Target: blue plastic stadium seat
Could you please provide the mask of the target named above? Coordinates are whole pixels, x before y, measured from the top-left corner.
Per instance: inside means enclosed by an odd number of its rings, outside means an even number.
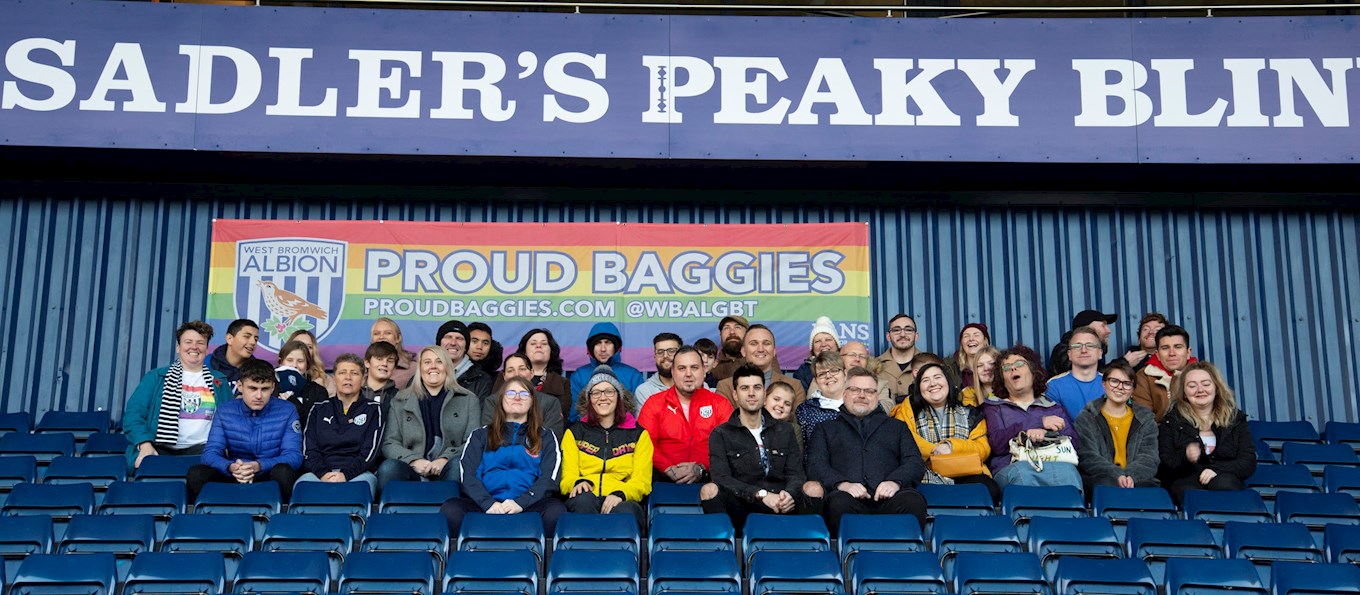
[[[407,593],[412,594],[437,593],[437,577],[434,566],[426,554],[415,552],[393,552],[383,553],[361,552],[350,555],[345,561],[339,584],[339,593],[344,594],[376,594]]]
[[[14,412],[10,413],[0,413],[0,436],[13,432],[22,433],[30,433],[32,426],[32,418],[30,414],[26,412]]]
[[[155,551],[155,526],[153,517],[149,515],[128,515],[116,517],[97,515],[75,515],[71,520],[64,535],[58,540],[57,553],[64,554],[93,553],[108,553],[114,555],[118,562],[120,580],[124,576],[134,557],[143,552]]]
[[[110,411],[50,411],[45,413],[33,431],[36,434],[61,433],[71,433],[77,442],[84,442],[92,433],[109,433],[111,426]]]
[[[662,551],[652,557],[649,566],[649,595],[700,593],[712,595],[742,595],[742,574],[736,558],[731,552],[719,551],[700,552],[696,551]]]
[[[29,455],[9,455],[0,457],[0,495],[8,493],[17,483],[35,483],[37,479],[37,466],[36,457]]]
[[[280,489],[277,483],[270,481],[246,484],[220,483],[208,483],[202,489],[195,504],[195,514],[249,514],[254,518],[255,535],[257,540],[263,537],[265,527],[270,517],[281,512],[282,506]]]
[[[932,526],[935,519],[941,516],[984,516],[996,514],[995,505],[986,487],[979,484],[955,484],[951,485],[931,484],[921,484],[917,488],[926,501],[928,517],[927,526],[923,528],[925,536],[929,538],[932,533]]]
[[[1352,495],[1355,499],[1360,500],[1360,468],[1336,466],[1327,466],[1324,472],[1324,488],[1327,493],[1343,493]]]
[[[1277,562],[1273,567],[1271,583],[1273,595],[1331,595],[1354,594],[1360,587],[1360,567],[1348,564],[1322,564],[1291,562]]]
[[[69,433],[41,434],[30,434],[10,433],[0,437],[0,455],[29,455],[34,456],[40,469],[44,469],[52,460],[60,456],[73,456],[75,452],[75,440],[73,435]]]
[[[126,436],[122,434],[103,432],[96,432],[88,437],[80,448],[80,457],[110,455],[123,456],[129,444]]]
[[[135,470],[134,477],[135,481],[143,482],[156,481],[175,481],[181,484],[185,483],[188,470],[202,460],[200,456],[170,456],[158,455],[144,458],[140,466]]]
[[[96,492],[103,492],[112,483],[126,480],[126,459],[122,456],[108,456],[86,457],[60,456],[51,461],[43,478],[43,483],[54,484],[86,483],[92,485]]]
[[[50,516],[39,515],[37,516],[12,516],[0,517],[0,555],[4,562],[4,572],[7,577],[14,577],[21,562],[29,555],[50,553],[53,551],[54,537],[53,522]]]
[[[1324,526],[1328,524],[1360,525],[1360,507],[1354,498],[1346,494],[1315,494],[1283,493],[1277,497],[1277,518],[1282,523],[1298,523],[1307,526],[1317,543],[1321,544]]]
[[[1198,520],[1164,520],[1135,518],[1129,521],[1126,543],[1127,557],[1139,559],[1146,563],[1154,578],[1160,585],[1163,581],[1166,560],[1173,558],[1216,558],[1222,555],[1221,549],[1205,522]]]
[[[526,550],[531,552],[540,560],[540,567],[545,556],[545,534],[541,515],[529,512],[510,515],[500,515],[481,513],[472,513],[465,516],[457,540],[457,550],[462,551],[481,551]]]
[[[1360,565],[1360,526],[1352,525],[1327,525],[1324,530],[1324,542],[1328,561],[1332,563],[1342,563]]]
[[[1083,495],[1079,489],[1069,486],[1017,486],[1008,486],[1003,494],[1002,507],[1003,513],[1011,518],[1015,523],[1018,535],[1024,541],[1027,537],[1028,524],[1033,517],[1079,518],[1087,516]]]
[[[900,552],[905,553],[923,551],[925,547],[919,520],[914,515],[870,515],[848,514],[842,517],[840,531],[837,540],[837,550],[841,558],[843,568],[848,574],[849,566],[855,556],[863,552]]]
[[[227,576],[235,576],[237,568],[245,553],[254,549],[255,540],[252,517],[247,514],[227,514],[203,515],[181,514],[173,517],[168,526],[159,551],[170,553],[207,552],[215,553],[223,558]]]
[[[635,557],[623,550],[567,550],[554,553],[547,574],[547,591],[548,595],[610,593],[622,595],[639,595],[641,588],[638,563]]]
[[[1259,440],[1255,440],[1254,442],[1258,460],[1258,464],[1264,465],[1275,464],[1279,464],[1279,457],[1277,452],[1272,450],[1270,446],[1263,441]]]
[[[176,595],[190,593],[209,595],[219,595],[225,588],[225,574],[222,556],[211,553],[183,553],[175,554],[155,552],[147,552],[137,556],[133,561],[124,586],[123,595]]]
[[[1246,523],[1230,522],[1225,526],[1224,547],[1227,557],[1247,559],[1255,565],[1264,584],[1270,583],[1270,565],[1276,561],[1323,562],[1324,556],[1305,526],[1292,523]]]
[[[1217,593],[1237,595],[1268,595],[1269,591],[1264,586],[1254,566],[1249,561],[1240,559],[1217,559],[1171,558],[1166,562],[1166,593],[1171,594],[1188,594],[1203,595]]]
[[[1230,521],[1251,522],[1272,522],[1274,518],[1258,493],[1252,490],[1227,491],[1187,490],[1184,495],[1183,509],[1185,518],[1202,520],[1206,522],[1217,538],[1221,535],[1223,524]],[[1277,494],[1277,506],[1280,499],[1289,493]]]
[[[537,561],[533,555],[526,551],[488,551],[484,552],[451,552],[443,576],[443,592],[449,594],[486,593],[497,593],[527,595],[539,595],[539,587]]]
[[[120,481],[110,485],[98,510],[98,514],[107,515],[148,514],[155,518],[158,538],[163,538],[171,517],[186,512],[186,494],[183,485],[170,482],[134,482]]]
[[[459,483],[452,481],[392,481],[384,486],[380,499],[378,511],[382,513],[438,513],[441,505],[448,499],[459,497]]]
[[[954,581],[957,593],[961,595],[976,593],[988,594],[1001,593],[1051,593],[1049,583],[1045,578],[1038,558],[1030,553],[987,553],[967,552],[959,554],[955,569]]]
[[[76,556],[57,554],[34,554],[25,559],[17,573],[10,582],[10,595],[65,595],[76,593],[87,595],[114,595],[117,582],[116,560],[112,554],[96,553]]]
[[[322,552],[246,552],[235,574],[233,590],[239,593],[262,592],[285,593],[295,592],[323,594],[330,590],[331,585],[329,565],[326,554]]]
[[[1352,447],[1357,454],[1360,454],[1360,422],[1348,422],[1330,421],[1326,423],[1324,430],[1327,442],[1333,444],[1344,444]]]
[[[933,533],[931,537],[932,549],[940,559],[946,577],[950,579],[957,554],[967,552],[1006,553],[1022,552],[1023,548],[1012,520],[1006,516],[995,515],[978,517],[956,516],[944,516],[936,519]]]
[[[552,539],[554,552],[571,549],[584,550],[618,550],[630,552],[636,560],[641,561],[641,536],[637,521],[633,516],[618,514],[590,514],[564,513],[558,519],[555,534]]]
[[[258,551],[273,552],[316,551],[327,553],[332,581],[339,580],[341,568],[347,555],[353,547],[354,539],[349,514],[319,514],[305,515],[283,514],[274,516],[269,520]]]
[[[784,515],[756,513],[748,516],[743,530],[742,551],[748,565],[754,555],[763,551],[778,552],[831,552],[830,534],[822,517],[815,515]]]
[[[1158,595],[1157,586],[1146,564],[1140,560],[1123,558],[1117,559],[1096,559],[1073,556],[1063,557],[1058,563],[1054,583],[1057,593],[1120,595]]]
[[[844,592],[844,580],[838,558],[830,552],[761,552],[753,558],[749,571],[750,595],[814,593],[834,594]]]
[[[431,556],[433,563],[442,568],[449,546],[450,536],[447,523],[444,517],[437,513],[374,514],[367,522],[359,544],[359,551],[370,552],[424,552]]]
[[[936,556],[929,552],[863,551],[851,559],[848,565],[847,577],[849,589],[846,595],[872,595],[880,593],[904,593],[941,594],[949,591]]]
[[[355,540],[360,538],[365,523],[370,514],[373,498],[369,485],[364,481],[334,483],[324,482],[300,482],[295,485],[291,496],[288,510],[289,514],[344,514],[350,516],[353,536]]]
[[[26,516],[39,515],[51,517],[54,522],[54,532],[57,539],[63,534],[66,526],[72,516],[80,514],[91,514],[94,508],[95,496],[93,487],[88,484],[55,485],[23,483],[15,485],[0,511],[0,516]]]
[[[647,499],[648,519],[652,520],[659,514],[703,514],[700,503],[699,492],[702,486],[698,484],[677,484],[657,482],[652,485],[652,490]]]
[[[1093,489],[1092,510],[1094,516],[1101,516],[1110,520],[1117,537],[1122,541],[1125,537],[1128,521],[1133,518],[1164,519],[1179,519],[1179,513],[1167,492],[1160,487],[1138,488],[1121,488],[1110,486],[1098,486]]]
[[[1116,536],[1109,520],[1102,517],[1070,518],[1036,517],[1031,521],[1028,538],[1029,551],[1039,557],[1046,576],[1053,577],[1059,561],[1062,557],[1078,556],[1092,558],[1121,558],[1123,551],[1123,546]]]
[[[1266,503],[1268,509],[1273,509],[1274,501],[1278,492],[1287,491],[1310,493],[1316,493],[1320,490],[1313,476],[1306,466],[1295,464],[1285,464],[1281,465],[1258,465],[1253,475],[1246,480],[1246,487],[1257,491]]]
[[[1314,476],[1321,477],[1326,466],[1332,465],[1339,466],[1360,467],[1360,458],[1349,445],[1335,444],[1319,444],[1289,443],[1284,446],[1283,453],[1283,463],[1288,464],[1299,464],[1307,468]]]
[[[648,553],[653,556],[662,551],[719,551],[736,552],[735,530],[727,514],[671,515],[662,514],[651,521],[648,534]]]
[[[1323,442],[1314,426],[1309,421],[1264,421],[1252,420],[1248,422],[1251,436],[1256,440],[1264,442],[1275,452],[1280,452],[1285,442],[1318,443]]]

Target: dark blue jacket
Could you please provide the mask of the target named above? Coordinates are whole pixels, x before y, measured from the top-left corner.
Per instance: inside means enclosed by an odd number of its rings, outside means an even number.
[[[486,425],[473,432],[463,452],[461,460],[463,494],[486,510],[496,502],[510,499],[526,509],[531,505],[558,492],[560,480],[560,439],[547,428],[540,429],[541,447],[538,456],[530,455],[527,449],[527,437],[524,433],[524,425],[512,422],[501,446],[494,450],[487,450],[488,429]]]
[[[302,465],[301,428],[296,408],[288,402],[270,398],[259,412],[251,411],[240,398],[219,405],[202,456],[202,463],[210,466],[224,474],[230,475],[229,466],[237,460],[248,462],[258,461],[261,475],[267,474],[275,465],[286,464],[296,469]]]
[[[925,466],[911,429],[904,423],[887,415],[877,406],[861,420],[850,413],[843,406],[839,417],[817,425],[808,444],[809,458],[808,478],[820,482],[828,492],[835,489],[840,482],[860,483],[872,494],[879,484],[886,480],[894,481],[903,489],[914,488],[924,476]]]
[[[321,476],[332,471],[341,471],[347,480],[351,480],[365,472],[375,471],[379,464],[383,423],[383,407],[375,402],[361,398],[351,405],[347,413],[338,397],[331,397],[312,406],[308,416],[303,439],[304,460],[303,465],[305,471]]]

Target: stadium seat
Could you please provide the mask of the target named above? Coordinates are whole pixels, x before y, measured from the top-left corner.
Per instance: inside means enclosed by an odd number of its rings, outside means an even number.
[[[1281,452],[1285,442],[1314,443],[1320,443],[1322,440],[1312,423],[1307,421],[1264,421],[1252,420],[1248,422],[1250,434],[1254,439],[1265,443],[1273,452]]]
[[[1003,493],[1002,512],[1014,521],[1018,535],[1022,541],[1027,539],[1028,525],[1033,517],[1079,518],[1088,516],[1081,491],[1071,486],[1017,486],[1008,487]]]
[[[1145,563],[1136,559],[1096,559],[1073,556],[1063,557],[1058,563],[1054,583],[1057,593],[1075,595],[1097,594],[1106,595],[1158,595],[1157,585]]]
[[[1110,521],[1102,517],[1068,518],[1037,517],[1030,522],[1028,539],[1029,551],[1039,557],[1045,576],[1053,577],[1060,559],[1071,556],[1094,558],[1122,558],[1123,547],[1115,535]]]
[[[1323,475],[1325,467],[1330,465],[1339,466],[1360,467],[1360,458],[1349,445],[1335,444],[1319,444],[1289,443],[1284,446],[1283,453],[1283,463],[1288,464],[1299,464],[1307,468],[1314,476],[1319,477]]]
[[[1317,543],[1321,544],[1324,525],[1329,524],[1360,525],[1360,507],[1352,496],[1345,494],[1313,494],[1283,493],[1278,496],[1276,510],[1278,520],[1282,523],[1299,523],[1307,526]]]
[[[47,411],[32,432],[36,434],[71,433],[77,443],[83,443],[92,433],[109,433],[111,426],[110,411]]]
[[[89,436],[80,448],[80,457],[109,455],[124,456],[129,443],[125,435],[121,434],[104,432],[97,432]]]
[[[658,514],[702,514],[699,495],[701,484],[679,484],[655,482],[647,499],[648,520],[654,520]]]
[[[97,512],[104,515],[149,514],[155,518],[158,538],[163,538],[171,517],[186,512],[186,494],[183,486],[170,482],[136,482],[120,481],[110,485]]]
[[[1274,518],[1257,492],[1245,489],[1236,491],[1189,490],[1185,492],[1183,504],[1184,518],[1193,520],[1198,519],[1206,522],[1217,539],[1221,537],[1223,524],[1229,521],[1254,522],[1272,522]],[[1277,506],[1281,497],[1289,493],[1277,494]]]
[[[623,514],[588,514],[566,513],[559,516],[552,542],[552,551],[557,552],[570,549],[585,550],[618,550],[630,552],[637,561],[641,561],[642,542],[637,520],[634,516]]]
[[[1324,472],[1324,488],[1327,493],[1348,493],[1360,502],[1360,467],[1327,466]]]
[[[1129,521],[1126,543],[1127,557],[1139,559],[1146,563],[1154,578],[1160,585],[1163,581],[1166,560],[1173,558],[1216,558],[1222,555],[1221,549],[1205,522],[1198,520],[1163,520],[1134,518]]]
[[[135,481],[175,481],[183,484],[186,480],[188,470],[202,460],[200,456],[167,456],[159,455],[145,457],[140,466],[135,470],[134,477]]]
[[[10,433],[30,433],[32,425],[32,418],[30,414],[26,412],[13,412],[11,413],[0,413],[0,436]]]
[[[354,543],[354,539],[349,514],[320,514],[304,515],[283,514],[275,515],[269,520],[258,551],[271,552],[317,551],[327,553],[332,581],[339,580],[341,568]]]
[[[1360,565],[1360,526],[1352,525],[1327,525],[1324,530],[1324,544],[1328,562]]]
[[[115,556],[105,553],[95,553],[76,556],[57,554],[34,554],[25,559],[10,583],[9,595],[66,595],[77,593],[84,595],[116,595],[117,575]]]
[[[927,540],[932,534],[933,521],[940,516],[983,516],[996,514],[995,506],[987,489],[979,484],[958,484],[948,485],[923,483],[918,486],[918,490],[926,501],[928,517],[927,526],[922,529]]]
[[[160,547],[160,551],[170,553],[205,552],[216,553],[224,559],[226,577],[235,576],[244,554],[253,550],[255,541],[252,517],[247,514],[227,514],[205,515],[180,514],[171,519]]]
[[[437,567],[442,568],[449,545],[450,537],[447,522],[442,515],[435,513],[374,514],[367,522],[357,551],[370,552],[424,552],[431,556]]]
[[[125,576],[133,558],[138,554],[155,550],[155,529],[154,518],[149,515],[128,515],[117,517],[98,515],[77,515],[72,517],[65,533],[58,541],[57,554],[104,553],[113,554],[117,562],[120,580]]]
[[[1167,594],[1204,595],[1219,593],[1237,595],[1268,595],[1269,591],[1265,587],[1251,562],[1239,559],[1214,559],[1170,558],[1166,564],[1166,578],[1165,585]]]
[[[639,595],[641,588],[638,562],[631,553],[621,550],[567,550],[554,553],[547,574],[547,594],[560,595],[578,593],[592,594],[607,593],[623,595]]]
[[[345,560],[339,583],[339,593],[344,594],[385,594],[398,593],[434,595],[438,593],[437,580],[433,564],[426,554],[415,552],[389,552],[385,553],[359,552],[351,555]]]
[[[1023,548],[1012,520],[1006,516],[995,515],[978,517],[956,516],[944,516],[936,519],[933,533],[931,537],[932,549],[939,558],[946,577],[951,578],[956,555],[963,552],[1008,553],[1022,552]]]
[[[1323,564],[1292,562],[1277,562],[1272,569],[1272,594],[1277,595],[1332,595],[1353,594],[1360,590],[1360,567],[1348,564]]]
[[[321,552],[246,552],[235,574],[233,590],[238,593],[304,593],[323,594],[329,592],[331,586],[329,566],[326,553]]]
[[[1276,561],[1322,562],[1324,557],[1305,526],[1292,523],[1248,523],[1230,522],[1225,525],[1224,538],[1224,549],[1227,557],[1249,560],[1256,566],[1263,584],[1269,584],[1271,564]]]
[[[761,552],[753,558],[749,572],[750,588],[749,595],[792,594],[810,594],[814,593],[829,594],[844,593],[844,581],[838,558],[830,552]]]
[[[756,513],[748,515],[743,531],[742,544],[742,552],[748,566],[754,555],[762,551],[779,552],[831,552],[830,534],[823,519],[818,515],[784,515]]]
[[[1277,493],[1283,491],[1290,491],[1308,493],[1316,493],[1320,490],[1313,476],[1306,466],[1294,464],[1283,464],[1281,465],[1258,465],[1253,475],[1249,477],[1245,483],[1247,488],[1254,490],[1260,494],[1268,509],[1273,510]]]
[[[1123,542],[1125,536],[1128,522],[1131,518],[1172,519],[1179,518],[1179,513],[1167,492],[1163,489],[1155,487],[1145,488],[1122,488],[1110,486],[1098,486],[1093,489],[1092,506],[1093,515],[1105,517],[1110,520],[1117,537]]]
[[[288,511],[291,514],[344,514],[350,516],[353,538],[357,541],[362,534],[364,524],[369,516],[373,498],[369,485],[365,482],[359,481],[332,483],[308,481],[295,484],[290,500]]]
[[[990,553],[966,552],[958,555],[954,576],[955,592],[964,595],[976,593],[985,594],[1012,593],[1051,593],[1049,583],[1045,578],[1038,557],[1028,553]]]
[[[0,495],[7,494],[17,483],[35,483],[37,479],[37,465],[36,458],[30,455],[9,455],[0,457]]]
[[[541,514],[530,512],[510,515],[478,513],[470,513],[465,516],[457,540],[457,551],[484,551],[527,550],[534,554],[541,568],[545,557],[545,534]]]
[[[88,484],[78,484],[60,485],[23,483],[15,485],[0,511],[1,516],[26,516],[39,515],[51,517],[54,523],[54,536],[59,539],[71,517],[80,514],[91,514],[94,508],[95,498],[93,487]]]
[[[539,595],[537,561],[532,554],[526,551],[488,551],[484,552],[450,552],[447,565],[443,573],[443,592],[447,594],[468,594],[495,593],[525,595]]]
[[[653,556],[662,551],[721,551],[736,552],[735,530],[731,523],[730,517],[724,514],[682,515],[668,515],[662,514],[651,521],[648,534],[648,554]]]
[[[1350,422],[1328,421],[1324,428],[1326,441],[1331,444],[1344,444],[1350,446],[1358,454],[1360,454],[1360,423],[1354,422]],[[0,426],[1,431],[4,426]]]
[[[205,595],[219,595],[225,588],[225,576],[223,560],[220,555],[211,553],[183,553],[175,554],[155,552],[147,552],[138,555],[133,561],[123,589],[123,595],[179,595],[190,593]]]
[[[82,483],[91,484],[98,495],[106,490],[111,483],[126,480],[126,459],[122,456],[77,457],[71,456],[60,456],[51,461],[43,478],[43,483],[60,485],[65,484]]]
[[[649,564],[649,595],[660,595],[696,593],[712,595],[742,595],[742,574],[736,558],[731,552],[717,551],[662,551],[652,557]]]
[[[378,513],[438,513],[443,502],[459,496],[459,483],[452,481],[392,481],[384,486],[379,502]]]
[[[52,460],[59,456],[73,456],[75,452],[75,440],[73,435],[69,433],[41,434],[28,434],[10,433],[0,437],[0,455],[30,455],[35,457],[40,470],[45,469]]]
[[[281,512],[282,506],[280,489],[277,483],[270,481],[245,484],[212,482],[206,484],[200,492],[195,505],[195,514],[249,514],[254,518],[255,536],[257,540],[263,537],[265,527],[272,516]]]
[[[949,591],[941,570],[938,558],[930,552],[905,552],[871,551],[866,550],[850,559],[846,576],[849,583],[848,595],[905,594],[941,594]]]
[[[837,538],[837,550],[841,558],[843,570],[849,578],[849,566],[855,556],[863,552],[918,552],[926,549],[918,519],[912,515],[870,515],[848,514],[842,516],[839,534]]]
[[[36,516],[14,516],[0,517],[0,558],[3,558],[5,576],[14,578],[21,562],[29,555],[52,553],[54,541],[53,522],[51,517],[43,515]]]
[[[1258,463],[1262,465],[1277,464],[1280,462],[1277,452],[1272,450],[1264,441],[1256,440],[1254,442],[1257,455]]]

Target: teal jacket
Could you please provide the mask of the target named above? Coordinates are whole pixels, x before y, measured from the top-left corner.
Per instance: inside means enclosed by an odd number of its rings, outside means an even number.
[[[169,368],[163,367],[152,370],[145,374],[126,403],[121,423],[124,433],[130,444],[126,452],[128,470],[130,474],[134,471],[134,464],[138,455],[138,444],[145,442],[154,442],[156,434],[164,382]],[[230,387],[222,373],[209,369],[214,382],[213,391],[216,402],[222,404],[229,402],[234,398]]]

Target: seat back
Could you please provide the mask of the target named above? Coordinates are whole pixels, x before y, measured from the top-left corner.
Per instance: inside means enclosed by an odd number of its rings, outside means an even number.
[[[1058,563],[1054,583],[1059,593],[1098,593],[1110,595],[1158,595],[1157,586],[1146,564],[1136,559],[1095,559],[1076,556],[1063,557]]]
[[[0,555],[3,559],[5,576],[14,578],[22,561],[29,555],[51,553],[55,542],[52,517],[44,515],[0,517]]]
[[[1024,551],[1016,530],[1016,526],[1008,516],[995,515],[974,517],[958,516],[947,516],[939,517],[935,520],[933,533],[931,537],[932,549],[939,558],[946,577],[951,577],[956,555],[965,552],[1013,553]]]
[[[545,534],[541,514],[532,512],[510,515],[503,515],[480,513],[473,513],[465,516],[457,539],[457,550],[462,551],[481,551],[526,550],[532,552],[540,561],[540,567],[545,556]]]
[[[1344,444],[1352,447],[1357,454],[1360,454],[1360,422],[1351,422],[1329,421],[1325,425],[1324,429],[1325,437],[1328,443],[1337,444]]]
[[[141,553],[154,550],[156,539],[154,518],[149,515],[130,515],[119,517],[96,515],[77,515],[72,518],[64,534],[58,541],[57,550],[58,554],[109,553],[115,555],[117,574],[120,581],[126,577],[133,558]]]
[[[435,570],[429,556],[416,552],[393,552],[383,553],[361,552],[350,555],[345,561],[339,584],[339,592],[343,594],[381,594],[402,593],[435,595],[437,591]]]
[[[187,509],[185,488],[181,485],[173,482],[137,482],[119,481],[110,485],[101,504],[98,508],[98,514],[104,515],[151,514],[155,519],[158,538],[163,538],[171,517],[178,514],[183,514]]]
[[[10,413],[0,413],[0,436],[13,432],[22,433],[30,433],[32,425],[32,416],[27,412],[12,412]]]
[[[334,483],[309,481],[296,483],[291,496],[288,510],[289,514],[343,514],[350,517],[353,537],[359,540],[373,503],[373,496],[368,482],[356,481]]]
[[[671,593],[700,593],[716,595],[742,595],[742,574],[736,556],[730,551],[660,551],[650,559],[648,582],[650,595],[661,595]]]
[[[282,514],[273,516],[268,523],[258,550],[267,552],[317,551],[326,553],[329,563],[330,574],[333,581],[339,580],[341,568],[347,554],[351,551],[354,540],[350,518],[347,514],[313,514],[309,515]]]
[[[1352,525],[1327,525],[1324,530],[1324,542],[1328,561],[1332,563],[1344,563],[1360,565],[1360,526]]]
[[[123,434],[104,432],[96,432],[88,436],[80,448],[80,456],[124,455],[129,445],[128,438]]]
[[[655,482],[647,499],[648,521],[654,520],[658,514],[704,514],[700,505],[699,490],[701,486],[697,484],[679,484]]]
[[[35,483],[37,479],[37,465],[36,458],[31,455],[8,455],[0,457],[0,494],[6,494],[16,485],[20,483]]]
[[[141,482],[162,481],[172,481],[184,483],[189,469],[200,462],[201,457],[195,456],[173,456],[157,455],[145,457],[135,471],[134,476],[135,481]]]
[[[929,552],[862,551],[848,562],[847,578],[849,582],[847,595],[896,594],[936,594],[949,592],[937,556]]]
[[[785,515],[756,513],[748,515],[743,531],[742,552],[748,564],[755,554],[763,551],[780,552],[806,552],[831,551],[829,530],[821,517],[816,515]]]
[[[927,502],[927,522],[922,531],[928,540],[933,533],[933,522],[941,516],[990,516],[996,513],[995,505],[986,487],[980,484],[957,484],[949,485],[922,483],[916,487]]]
[[[1126,539],[1127,557],[1144,560],[1155,579],[1160,585],[1164,579],[1166,560],[1170,558],[1216,558],[1221,556],[1222,552],[1209,527],[1203,520],[1164,520],[1135,518],[1129,521]]]
[[[1253,438],[1266,444],[1273,451],[1280,452],[1286,442],[1318,443],[1322,441],[1314,426],[1309,421],[1268,421],[1252,420],[1248,422],[1249,432]]]
[[[243,557],[237,570],[232,590],[239,593],[258,592],[289,593],[294,592],[322,595],[329,592],[331,584],[329,566],[326,553],[320,552],[247,552]]]
[[[1116,534],[1122,541],[1125,537],[1128,521],[1133,518],[1166,519],[1179,519],[1179,512],[1166,491],[1160,488],[1122,488],[1111,486],[1098,486],[1093,489],[1092,510],[1094,516],[1102,516],[1110,520]]]
[[[133,561],[123,589],[123,595],[175,595],[189,593],[216,595],[225,590],[225,574],[223,557],[213,553],[183,553],[175,554],[156,552],[146,552],[137,556]]]
[[[50,462],[43,479],[43,483],[54,484],[88,483],[98,492],[106,490],[111,483],[126,480],[126,459],[122,456],[101,456],[87,457],[59,456]]]
[[[80,514],[92,514],[96,497],[93,488],[90,484],[73,484],[63,485],[23,483],[15,485],[0,511],[0,516],[24,516],[39,515],[51,517],[54,522],[54,533],[58,539],[63,534],[66,526],[72,516]]]
[[[641,590],[637,559],[630,553],[622,550],[569,550],[554,552],[547,575],[549,595],[580,593],[616,593],[622,595],[638,595]]]
[[[1114,533],[1112,525],[1108,519],[1101,517],[1071,518],[1037,517],[1032,520],[1028,537],[1029,551],[1039,557],[1046,576],[1053,577],[1060,559],[1070,556],[1078,556],[1088,558],[1121,558],[1123,553],[1123,546]]]
[[[1166,562],[1166,592],[1190,595],[1203,595],[1215,593],[1221,593],[1225,595],[1264,595],[1268,593],[1251,561],[1239,559],[1218,559],[1172,558]]]
[[[1355,499],[1360,500],[1360,468],[1345,466],[1327,466],[1324,470],[1324,488],[1327,493],[1343,493],[1352,495]]]
[[[235,576],[239,565],[245,553],[252,551],[256,542],[252,517],[247,514],[216,514],[212,515],[180,514],[170,519],[159,551],[171,553],[206,552],[214,553],[224,558],[226,576]]]
[[[448,499],[458,497],[459,493],[459,483],[454,481],[390,481],[383,487],[379,503],[379,513],[438,513],[441,505]]]
[[[859,553],[872,551],[883,552],[900,552],[905,553],[923,551],[925,546],[920,523],[914,515],[870,515],[848,514],[841,517],[839,534],[837,538],[837,550],[841,557],[843,569],[849,577],[849,565]]]
[[[44,469],[54,459],[59,456],[72,456],[75,452],[75,438],[70,432],[63,433],[33,434],[10,433],[0,436],[0,454],[9,455],[29,455],[34,456],[40,469]]]
[[[983,593],[990,594],[1051,593],[1050,585],[1044,576],[1038,557],[1027,553],[988,553],[966,552],[958,555],[954,580],[956,592],[960,594]]]
[[[660,551],[725,551],[736,552],[735,530],[727,514],[671,515],[663,514],[654,518],[649,527],[648,540],[648,554],[653,556]]]
[[[1246,523],[1230,522],[1225,525],[1224,538],[1224,548],[1227,557],[1250,560],[1256,567],[1263,584],[1269,584],[1272,563],[1279,561],[1322,562],[1324,557],[1305,526],[1292,523]]]
[[[59,554],[34,554],[25,559],[10,584],[10,595],[66,595],[79,592],[84,595],[116,595],[117,575],[115,557],[110,553],[93,553],[76,556]]]
[[[1303,465],[1315,476],[1321,477],[1326,466],[1330,465],[1355,467],[1360,466],[1360,458],[1350,445],[1337,444],[1286,443],[1283,449],[1283,463],[1288,464],[1296,464]]]
[[[1205,521],[1217,538],[1221,536],[1223,524],[1230,521],[1249,522],[1271,522],[1275,518],[1268,510],[1260,495],[1253,490],[1223,491],[1189,490],[1184,493],[1183,508],[1185,518]],[[1277,508],[1280,497],[1291,493],[1277,494]]]
[[[83,442],[92,434],[101,432],[106,433],[110,431],[111,423],[110,411],[49,411],[42,416],[38,424],[34,429],[34,434],[63,433],[71,433],[76,441]]]
[[[636,560],[641,560],[641,534],[636,520],[632,515],[612,514],[589,514],[567,513],[559,516],[552,542],[554,552],[571,549],[586,550],[618,550],[630,552]]]
[[[1026,539],[1030,519],[1037,516],[1064,518],[1078,518],[1087,516],[1084,500],[1080,490],[1070,486],[1009,486],[1003,494],[1002,511],[1014,521],[1019,536],[1022,540]]]
[[[453,594],[512,593],[523,595],[539,595],[538,566],[536,558],[528,551],[483,551],[479,552],[450,552],[443,576],[443,592]]]
[[[837,556],[829,552],[787,552],[767,551],[758,553],[751,561],[749,576],[750,584],[749,595],[788,594],[828,594],[843,593],[844,581]]]
[[[1360,586],[1360,567],[1349,564],[1343,564],[1287,562],[1278,562],[1273,565],[1271,581],[1273,595],[1331,595],[1354,594]]]
[[[435,513],[395,513],[374,515],[366,522],[359,546],[359,551],[368,552],[423,552],[431,556],[438,569],[443,567],[446,554],[449,548],[450,536],[447,523],[442,515]]]
[[[271,480],[262,482],[245,484],[233,483],[208,483],[202,488],[195,503],[195,514],[250,514],[254,520],[254,531],[257,540],[263,537],[264,530],[270,518],[281,511],[282,501],[279,485]]]
[[[1307,493],[1316,493],[1320,491],[1318,486],[1308,468],[1302,465],[1293,464],[1283,465],[1258,465],[1255,472],[1246,480],[1246,487],[1257,491],[1266,503],[1268,509],[1273,509],[1274,501],[1278,492],[1289,491]]]

